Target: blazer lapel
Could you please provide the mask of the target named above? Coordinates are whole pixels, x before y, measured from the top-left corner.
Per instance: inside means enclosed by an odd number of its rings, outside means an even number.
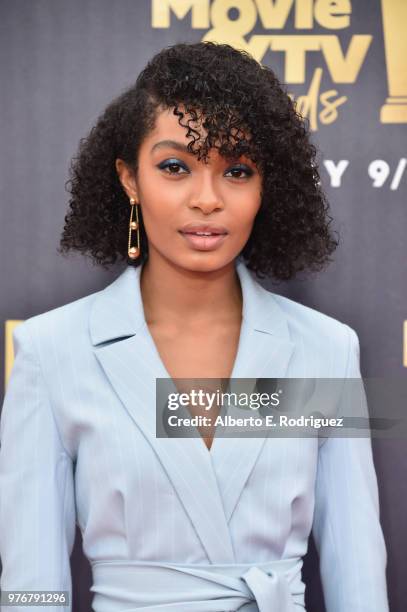
[[[291,340],[286,315],[272,293],[263,288],[254,278],[244,263],[240,262],[237,267],[243,294],[243,319],[237,355],[231,377],[231,391],[248,393],[254,390],[258,378],[283,378],[287,376],[290,361],[295,345]],[[223,500],[226,520],[229,522],[241,494],[267,438],[266,434],[258,438],[228,438],[219,436],[217,431],[211,449],[211,456]]]
[[[233,563],[235,559],[228,523],[241,493],[264,443],[264,438],[233,439],[215,436],[210,453],[200,437],[188,438],[156,438],[156,378],[170,378],[156,347],[145,320],[140,285],[141,267],[128,266],[115,281],[96,294],[90,313],[89,328],[94,353],[123,405],[156,453],[191,521],[211,563]],[[288,328],[284,313],[271,294],[261,287],[251,275],[242,261],[236,265],[243,292],[243,318],[237,354],[231,378],[253,378],[253,388],[258,377],[284,376],[294,345],[289,339]]]

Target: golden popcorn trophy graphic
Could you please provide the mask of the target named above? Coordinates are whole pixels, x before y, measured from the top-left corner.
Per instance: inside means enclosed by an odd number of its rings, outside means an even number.
[[[383,123],[407,123],[407,34],[406,30],[407,18],[407,0],[382,0],[381,4],[382,8],[382,15],[388,87],[389,96],[381,108],[380,115],[380,121]]]
[[[13,331],[15,327],[19,324],[23,322],[23,320],[11,319],[5,321],[5,360],[4,383],[4,388],[6,389],[11,372],[12,367],[14,362],[14,350],[12,336]]]

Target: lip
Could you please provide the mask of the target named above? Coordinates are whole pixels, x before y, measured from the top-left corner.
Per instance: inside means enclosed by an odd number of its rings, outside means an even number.
[[[218,234],[210,236],[199,236],[195,234],[181,233],[181,235],[188,243],[193,249],[203,251],[208,251],[212,250],[216,248],[224,241],[228,234]]]
[[[205,232],[210,232],[213,234],[227,234],[228,230],[223,226],[216,225],[207,223],[206,224],[198,223],[188,223],[183,226],[179,231],[182,233]]]
[[[189,245],[191,247],[195,250],[204,251],[209,251],[218,248],[226,238],[228,233],[224,227],[207,224],[203,225],[197,224],[187,224],[179,232]],[[191,232],[195,231],[204,232],[212,232],[212,236],[200,236]]]

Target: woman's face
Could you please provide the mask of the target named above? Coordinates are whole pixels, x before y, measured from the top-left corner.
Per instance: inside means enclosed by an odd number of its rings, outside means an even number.
[[[231,162],[220,156],[217,149],[210,149],[207,164],[186,150],[189,140],[186,136],[186,129],[179,124],[171,109],[162,111],[158,116],[155,129],[142,142],[139,152],[139,165],[136,178],[121,160],[116,160],[116,169],[128,196],[134,198],[140,205],[149,245],[149,258],[163,258],[172,264],[191,271],[213,271],[226,265],[237,257],[249,238],[255,217],[261,204],[261,176],[255,164],[244,156]],[[191,124],[204,137],[206,131]],[[208,236],[198,235],[197,232],[212,234]]]

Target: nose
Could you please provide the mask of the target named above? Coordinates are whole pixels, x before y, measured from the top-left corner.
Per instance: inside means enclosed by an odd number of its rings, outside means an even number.
[[[215,210],[220,210],[224,208],[224,204],[222,199],[217,192],[214,185],[214,180],[209,170],[208,172],[204,172],[199,187],[195,193],[194,197],[191,197],[189,204],[189,209],[199,208],[204,214],[209,214]]]

